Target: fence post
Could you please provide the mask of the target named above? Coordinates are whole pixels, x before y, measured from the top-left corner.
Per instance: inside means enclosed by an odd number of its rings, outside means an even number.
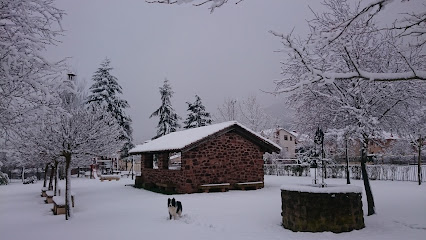
[[[421,163],[421,148],[423,144],[423,140],[420,134],[419,133],[418,146],[418,183],[420,186],[422,182],[422,178]]]

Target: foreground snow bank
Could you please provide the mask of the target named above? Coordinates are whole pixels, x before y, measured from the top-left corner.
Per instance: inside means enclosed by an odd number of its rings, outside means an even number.
[[[103,182],[87,179],[73,179],[73,190],[79,194],[74,210],[74,216],[70,221],[65,221],[64,215],[53,216],[51,209],[53,204],[45,204],[40,196],[40,184],[24,185],[20,182],[13,182],[8,185],[0,186],[0,238],[5,240],[36,239],[54,240],[95,239],[214,239],[278,239],[313,239],[317,240],[326,239],[332,240],[343,239],[359,240],[372,239],[395,240],[400,239],[423,240],[426,233],[426,185],[419,186],[415,183],[408,182],[376,181],[371,182],[378,214],[365,218],[366,227],[361,230],[338,234],[328,232],[320,233],[305,233],[288,231],[281,226],[281,209],[280,186],[287,184],[310,184],[312,179],[308,177],[287,177],[265,176],[265,188],[253,191],[231,191],[227,192],[191,194],[168,196],[126,186],[132,183],[131,179],[123,178],[119,181]],[[174,197],[183,204],[183,216],[178,220],[168,220],[167,198]],[[327,179],[327,184],[345,184],[345,179]],[[362,181],[352,181],[355,186],[363,187]],[[364,195],[362,205],[367,206]]]

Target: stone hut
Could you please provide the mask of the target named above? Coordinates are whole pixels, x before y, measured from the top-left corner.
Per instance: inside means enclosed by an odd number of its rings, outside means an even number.
[[[221,123],[172,133],[138,146],[129,151],[130,155],[141,155],[141,175],[136,178],[135,186],[144,187],[157,187],[180,193],[191,193],[198,192],[205,188],[234,189],[243,186],[250,186],[263,187],[264,176],[263,165],[263,156],[265,152],[277,152],[281,150],[278,145],[254,132],[235,121]],[[172,159],[180,159],[180,163]]]

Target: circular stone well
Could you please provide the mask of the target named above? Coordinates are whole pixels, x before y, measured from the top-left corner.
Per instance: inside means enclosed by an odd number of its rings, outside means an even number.
[[[349,185],[327,185],[327,187],[321,188],[317,186],[305,184],[307,185],[285,185],[281,186],[282,209],[282,224],[284,228],[294,231],[313,232],[318,232],[329,231],[337,233],[351,231],[355,229],[361,229],[365,227],[364,223],[361,196],[363,188]]]

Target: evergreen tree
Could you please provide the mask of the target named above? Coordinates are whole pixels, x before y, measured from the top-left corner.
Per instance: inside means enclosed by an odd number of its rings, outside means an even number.
[[[205,110],[205,106],[202,104],[201,99],[198,95],[195,95],[196,101],[193,103],[186,102],[188,106],[188,109],[186,109],[190,112],[188,113],[186,121],[184,122],[185,126],[184,127],[185,129],[201,127],[203,126],[210,125],[212,122],[211,118],[210,113],[206,112]]]
[[[174,92],[173,92],[169,83],[168,79],[165,79],[163,86],[158,89],[160,89],[161,99],[162,104],[156,111],[151,114],[150,118],[154,116],[158,116],[160,118],[157,127],[157,134],[154,139],[165,135],[171,132],[175,132],[180,126],[177,120],[181,119],[175,112],[171,104],[171,98]]]
[[[94,82],[90,89],[91,93],[88,98],[87,103],[95,107],[96,105],[104,107],[117,121],[121,128],[121,133],[120,138],[124,143],[120,151],[122,157],[128,157],[128,151],[134,146],[132,143],[132,137],[131,118],[123,111],[130,106],[127,101],[119,98],[118,94],[122,94],[122,89],[117,81],[118,79],[109,72],[113,69],[110,65],[110,61],[107,57],[101,64],[101,65],[92,77]]]

